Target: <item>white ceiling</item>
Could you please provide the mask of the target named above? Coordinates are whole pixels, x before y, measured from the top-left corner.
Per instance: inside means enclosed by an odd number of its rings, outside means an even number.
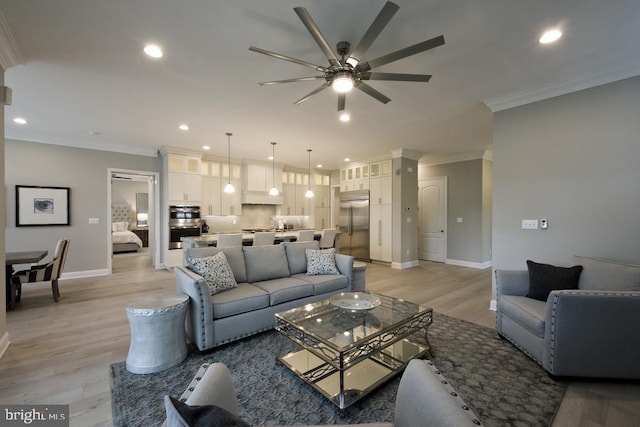
[[[430,83],[370,82],[372,86],[393,100],[385,105],[357,90],[346,97],[352,121],[344,124],[337,119],[337,95],[328,89],[297,106],[292,103],[320,85],[315,81],[260,87],[256,82],[315,75],[313,70],[247,50],[252,45],[322,65],[329,63],[292,8],[304,5],[332,46],[343,39],[355,46],[384,4],[384,0],[233,0],[0,0],[0,7],[23,63],[6,71],[5,84],[13,89],[13,104],[5,109],[6,138],[151,154],[163,145],[200,151],[203,144],[211,145],[211,154],[227,156],[226,132],[232,132],[232,158],[266,159],[271,151],[270,141],[277,141],[276,161],[306,168],[308,147],[313,149],[312,159],[330,169],[340,168],[344,157],[360,160],[382,156],[399,147],[419,151],[430,159],[471,156],[491,149],[492,114],[486,103],[497,109],[640,74],[640,2],[636,0],[548,0],[526,1],[500,0],[395,0],[401,8],[368,51],[365,61],[439,35],[445,35],[445,45],[381,67],[375,71],[433,74]],[[565,35],[555,45],[542,46],[537,41],[542,31],[550,27],[559,27]],[[155,42],[164,47],[164,58],[154,61],[141,53],[144,43]],[[10,120],[19,115],[30,121],[21,127]],[[180,123],[188,123],[190,132],[177,130]]]

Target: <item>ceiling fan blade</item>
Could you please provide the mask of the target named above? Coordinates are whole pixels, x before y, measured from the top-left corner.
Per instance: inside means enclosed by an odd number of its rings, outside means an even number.
[[[394,73],[368,72],[365,72],[367,73],[362,73],[361,78],[363,80],[380,80],[397,81],[420,82],[428,82],[433,75],[414,74]]]
[[[354,87],[355,87],[376,99],[381,102],[385,104],[392,100],[381,93],[365,83],[361,81],[357,81],[354,83]]]
[[[357,45],[350,54],[350,58],[352,58],[359,62],[360,60],[371,45],[383,30],[395,14],[399,9],[399,6],[392,2],[388,1],[387,2]]]
[[[330,86],[330,82],[326,82],[326,83],[320,86],[309,93],[294,103],[295,105],[299,105],[307,100],[312,96],[316,94]]]
[[[324,80],[325,78],[324,74],[321,76],[316,76],[304,77],[288,79],[272,81],[261,82],[257,83],[262,86],[277,85],[275,84],[307,81]]]
[[[279,59],[285,60],[291,62],[311,68],[317,71],[325,72],[329,71],[327,67],[321,66],[302,60],[277,53],[263,49],[252,46],[249,49],[249,50]]]
[[[332,50],[326,39],[308,12],[305,7],[295,7],[294,10],[317,43],[329,61],[332,66],[339,66],[341,65]]]
[[[345,110],[346,104],[346,93],[339,93],[338,96],[338,112],[343,111]]]
[[[442,35],[425,41],[391,53],[367,62],[358,65],[356,69],[361,72],[365,72],[377,67],[402,59],[427,50],[440,46],[444,44],[444,38]]]

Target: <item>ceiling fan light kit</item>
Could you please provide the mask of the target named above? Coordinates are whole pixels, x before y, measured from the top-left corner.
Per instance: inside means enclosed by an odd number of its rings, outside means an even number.
[[[374,68],[379,67],[445,44],[442,35],[390,53],[368,61],[361,61],[367,50],[383,30],[400,7],[389,0],[383,7],[360,41],[352,51],[350,42],[342,41],[337,44],[336,52],[340,55],[340,59],[335,55],[323,34],[308,12],[305,7],[295,7],[294,10],[318,45],[329,62],[329,66],[322,66],[303,60],[252,46],[249,50],[279,59],[295,63],[324,73],[314,76],[264,82],[258,84],[264,86],[286,83],[321,80],[325,80],[321,85],[294,103],[298,105],[330,86],[338,93],[338,111],[343,112],[346,107],[346,93],[355,87],[368,95],[385,104],[392,100],[364,82],[368,80],[402,81],[409,82],[428,82],[432,75],[417,74],[370,72]]]

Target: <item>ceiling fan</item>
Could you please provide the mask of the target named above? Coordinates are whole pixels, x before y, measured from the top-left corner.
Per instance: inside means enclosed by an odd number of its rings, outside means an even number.
[[[351,50],[350,43],[345,41],[337,42],[337,52],[341,59],[337,58],[325,38],[305,7],[295,7],[294,10],[329,61],[329,66],[317,65],[306,61],[256,47],[250,46],[249,50],[311,68],[324,74],[314,76],[263,82],[257,83],[262,86],[276,85],[283,83],[324,80],[323,84],[295,102],[297,106],[314,95],[331,86],[338,92],[338,112],[345,110],[346,100],[346,94],[353,86],[385,104],[392,100],[364,82],[374,80],[428,82],[432,75],[395,73],[371,72],[372,69],[445,44],[442,35],[390,53],[369,61],[360,61],[368,49],[398,10],[399,6],[389,0],[384,6],[355,48]]]

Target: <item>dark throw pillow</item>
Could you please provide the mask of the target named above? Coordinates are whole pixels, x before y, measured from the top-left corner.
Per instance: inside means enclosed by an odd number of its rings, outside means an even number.
[[[190,406],[168,395],[168,402],[165,397],[165,405],[167,412],[167,421],[168,427],[178,426],[183,427],[250,427],[250,425],[233,414],[222,408],[215,405],[199,406]]]
[[[540,264],[527,259],[527,263],[529,274],[529,290],[525,297],[527,297],[542,301],[546,301],[550,292],[554,290],[577,289],[580,276],[583,268],[581,265],[570,267],[559,267],[547,264]]]

